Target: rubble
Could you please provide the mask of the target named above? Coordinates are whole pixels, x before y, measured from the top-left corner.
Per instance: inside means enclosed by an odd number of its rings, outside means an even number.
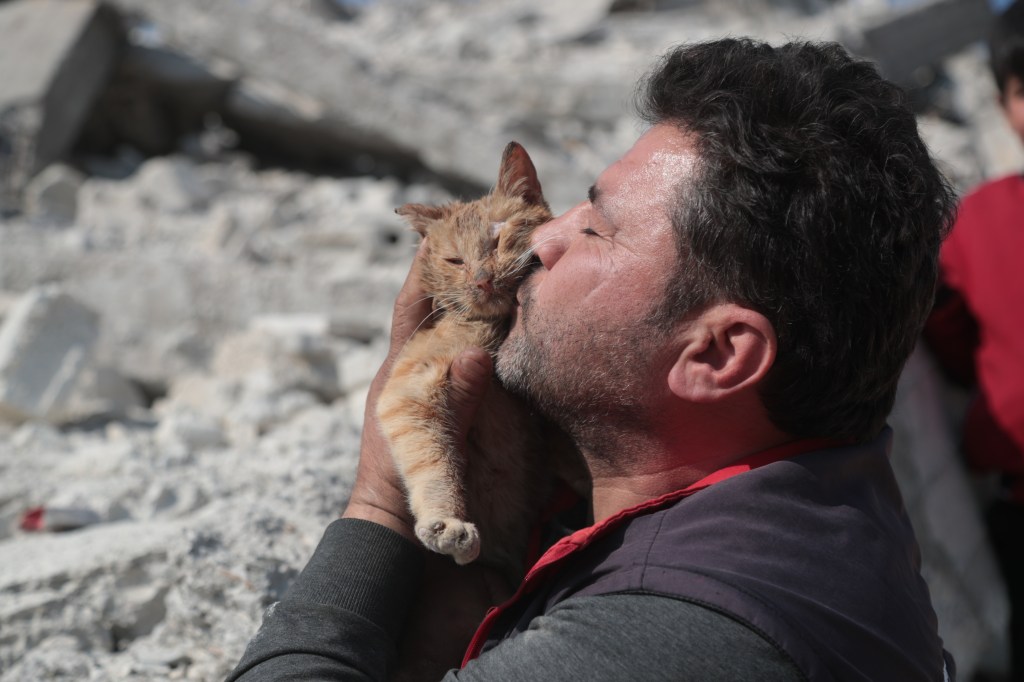
[[[25,212],[36,222],[49,225],[66,226],[74,223],[77,216],[79,190],[84,180],[84,176],[80,172],[61,163],[54,163],[30,180],[25,190]]]
[[[21,210],[21,193],[31,177],[51,163],[65,156],[71,148],[91,106],[105,86],[121,47],[121,30],[116,16],[110,8],[96,0],[16,0],[0,5],[0,80],[0,148],[5,150],[0,156],[0,215]]]
[[[98,317],[93,311],[56,287],[44,287],[29,291],[9,313],[0,329],[0,417],[15,420],[47,417],[62,408],[89,356],[92,345],[98,333]]]

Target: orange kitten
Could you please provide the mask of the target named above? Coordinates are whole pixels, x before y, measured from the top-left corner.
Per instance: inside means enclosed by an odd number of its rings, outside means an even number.
[[[433,297],[436,326],[416,332],[399,355],[378,403],[378,416],[408,493],[417,536],[429,549],[452,556],[459,565],[480,559],[515,572],[521,568],[531,512],[535,513],[547,479],[540,466],[540,446],[537,427],[529,413],[493,379],[469,433],[469,456],[463,457],[452,442],[446,403],[449,368],[462,350],[477,345],[493,355],[506,336],[517,287],[531,265],[530,235],[535,228],[551,218],[532,163],[524,148],[512,141],[504,151],[497,185],[491,194],[470,203],[454,202],[442,206],[406,205],[397,210],[427,242],[421,281],[425,292]]]

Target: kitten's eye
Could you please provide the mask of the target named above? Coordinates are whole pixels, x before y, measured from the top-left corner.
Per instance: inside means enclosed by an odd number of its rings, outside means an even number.
[[[445,258],[444,260],[449,263],[455,265],[463,265],[464,263],[463,259],[459,258]]]

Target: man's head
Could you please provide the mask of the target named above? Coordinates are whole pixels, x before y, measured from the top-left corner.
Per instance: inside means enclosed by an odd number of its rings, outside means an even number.
[[[635,147],[597,180],[598,194],[537,232],[543,268],[525,285],[523,312],[497,362],[500,374],[536,398],[565,384],[566,362],[582,377],[575,389],[596,405],[612,396],[636,417],[668,391],[693,402],[734,400],[752,392],[776,429],[791,436],[829,436],[865,440],[879,431],[893,402],[898,377],[931,304],[939,245],[949,225],[953,196],[932,163],[900,91],[880,78],[872,66],[851,60],[837,45],[792,44],[778,48],[750,41],[726,40],[677,48],[649,75],[638,98],[642,115],[654,125]],[[565,267],[589,253],[602,276],[570,276]],[[563,395],[547,412],[573,408],[573,395]],[[705,364],[699,373],[689,373],[689,359]],[[626,340],[609,355],[613,335]],[[597,384],[591,378],[599,371],[612,373]],[[638,164],[648,173],[623,173]]]
[[[995,18],[989,40],[990,64],[999,92],[1000,103],[1013,130],[1024,142],[1024,0],[1017,0],[1005,11]]]
[[[680,48],[667,56],[648,79],[639,99],[642,113],[651,122],[669,122],[694,134],[701,163],[693,186],[680,194],[674,218],[681,266],[664,313],[674,316],[716,301],[732,301],[763,313],[771,322],[779,340],[776,360],[759,391],[774,423],[790,435],[869,438],[880,430],[893,403],[898,378],[932,303],[939,245],[949,228],[954,197],[931,160],[901,90],[881,78],[870,64],[853,60],[837,45],[791,44],[776,48],[750,41],[728,40]]]

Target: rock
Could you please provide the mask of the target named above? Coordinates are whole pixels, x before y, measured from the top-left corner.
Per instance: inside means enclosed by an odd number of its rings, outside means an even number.
[[[230,408],[224,416],[227,431],[232,445],[238,448],[247,448],[255,444],[261,436],[278,424],[287,420],[297,413],[320,404],[318,397],[312,393],[302,390],[290,390],[280,393],[250,392]]]
[[[331,331],[334,336],[345,338],[364,343],[368,343],[384,337],[389,324],[387,309],[371,308],[360,310],[354,307],[350,307],[337,313],[331,317]]]
[[[95,655],[81,650],[81,644],[74,635],[57,634],[41,641],[23,658],[14,665],[7,668],[0,679],[3,682],[19,682],[33,680],[56,680],[60,679],[77,680],[95,679],[100,674],[101,666]]]
[[[387,353],[387,344],[382,342],[372,344],[355,346],[341,356],[338,361],[339,385],[342,393],[347,395],[368,387],[383,363]]]
[[[4,632],[0,639],[0,669],[9,669],[21,652],[31,649],[57,634],[74,636],[83,649],[95,651],[110,650],[118,645],[112,639],[130,640],[152,627],[166,591],[167,558],[182,537],[181,527],[172,522],[103,524],[60,535],[45,534],[21,537],[18,542],[0,542],[0,620],[4,624]],[[23,679],[50,679],[45,677]]]
[[[66,441],[58,429],[46,422],[33,420],[20,425],[13,435],[10,440],[11,445],[20,450],[32,453],[38,453],[44,451],[60,451],[67,447]]]
[[[140,203],[151,209],[168,213],[185,213],[204,208],[212,196],[211,188],[203,184],[197,176],[195,164],[183,157],[157,157],[146,162],[139,170],[133,181],[137,188]]]
[[[218,377],[225,380],[237,380],[245,382],[250,389],[265,395],[281,394],[294,389],[312,392],[328,401],[340,395],[334,356],[329,339],[321,335],[305,333],[300,327],[282,327],[270,332],[256,328],[227,337],[217,350],[213,362],[213,370]]]
[[[99,330],[99,318],[93,311],[56,287],[48,286],[27,292],[6,318],[0,330],[0,417],[12,420],[48,417],[61,409],[88,357]]]
[[[190,451],[221,447],[227,443],[221,426],[215,418],[209,416],[183,409],[176,409],[165,415],[161,420],[156,433],[156,439],[158,443],[171,446],[180,444]]]
[[[145,407],[146,399],[139,387],[114,369],[107,366],[91,364],[83,369],[66,402],[51,418],[61,422],[83,421],[92,417],[125,418],[134,411]]]
[[[238,400],[241,393],[240,381],[226,381],[210,375],[196,372],[185,375],[173,381],[166,398],[161,404],[161,409],[165,405],[171,405],[170,409],[183,408],[209,415],[224,415]]]
[[[49,166],[30,181],[25,191],[25,204],[27,214],[37,222],[61,226],[69,225],[75,222],[78,206],[78,192],[85,177],[79,172],[63,164],[57,163]]]
[[[92,0],[18,0],[0,4],[0,83],[4,84],[0,92],[0,149],[6,150],[0,157],[0,214],[20,210],[23,190],[32,176],[68,152],[91,107],[109,78],[122,42],[122,34],[116,14],[107,4]]]
[[[82,132],[81,147],[107,153],[118,145],[129,145],[147,155],[170,154],[177,148],[183,136],[203,128],[205,119],[210,113],[220,110],[225,96],[237,78],[237,70],[218,60],[212,60],[210,67],[163,47],[134,43],[125,48],[108,86],[98,99]]]
[[[16,292],[8,291],[4,290],[0,290],[0,322],[1,324],[9,312],[17,302],[21,295]]]

